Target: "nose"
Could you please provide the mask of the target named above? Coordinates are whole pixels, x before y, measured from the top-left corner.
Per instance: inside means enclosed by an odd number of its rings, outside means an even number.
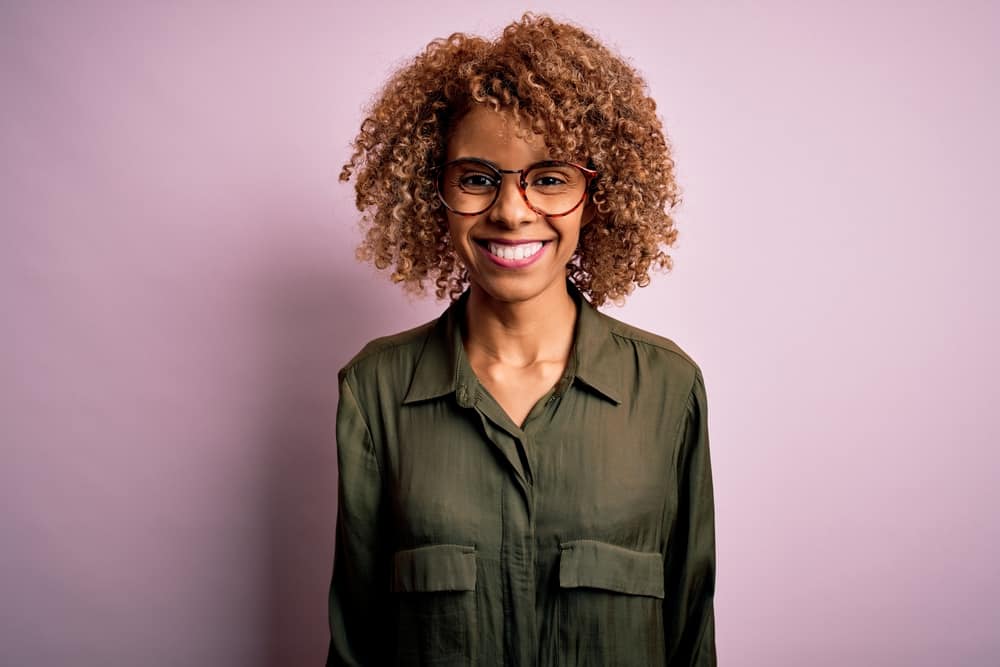
[[[535,212],[528,206],[519,187],[520,174],[504,174],[500,185],[500,189],[497,200],[489,212],[489,220],[493,223],[511,228],[515,228],[523,224],[532,222],[536,216]]]

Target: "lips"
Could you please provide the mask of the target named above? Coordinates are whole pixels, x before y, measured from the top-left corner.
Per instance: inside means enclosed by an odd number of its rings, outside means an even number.
[[[519,268],[530,265],[544,254],[544,249],[548,246],[549,241],[530,241],[516,242],[501,240],[484,240],[476,240],[477,245],[481,248],[486,257],[495,263],[506,268]]]

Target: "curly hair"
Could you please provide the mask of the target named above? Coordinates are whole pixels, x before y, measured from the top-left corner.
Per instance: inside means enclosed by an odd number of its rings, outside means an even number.
[[[673,245],[677,235],[670,212],[681,201],[670,147],[643,78],[627,63],[579,27],[527,12],[493,41],[460,33],[432,41],[424,51],[392,76],[375,99],[353,143],[353,154],[340,173],[341,182],[355,176],[356,201],[365,235],[357,251],[359,259],[373,262],[378,269],[392,268],[391,278],[415,292],[424,292],[426,281],[433,281],[438,299],[457,298],[468,285],[468,275],[451,247],[444,207],[437,196],[433,168],[444,159],[450,130],[475,103],[511,113],[521,124],[542,135],[554,158],[583,162],[600,171],[591,192],[595,218],[581,230],[579,245],[567,268],[569,278],[597,306],[609,300],[620,304],[635,286],[647,286],[651,269],[670,271],[673,262],[665,250]]]

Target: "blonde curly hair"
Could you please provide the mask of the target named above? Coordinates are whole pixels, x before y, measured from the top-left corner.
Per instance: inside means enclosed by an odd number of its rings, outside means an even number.
[[[670,212],[681,202],[670,147],[642,77],[629,65],[581,28],[527,12],[493,41],[460,33],[431,42],[422,53],[393,75],[375,99],[353,143],[353,154],[340,173],[341,182],[355,176],[356,206],[362,213],[363,240],[358,248],[358,259],[373,262],[378,269],[392,268],[391,278],[415,292],[424,292],[426,281],[434,281],[436,297],[456,299],[468,285],[467,273],[451,247],[444,209],[437,195],[433,168],[444,160],[449,132],[475,103],[506,111],[543,137],[553,158],[577,161],[600,171],[590,194],[595,211],[594,219],[582,229],[579,245],[567,268],[569,278],[597,306],[608,300],[619,303],[638,286],[647,286],[651,269],[670,271],[673,262],[664,249],[673,245],[677,235]]]

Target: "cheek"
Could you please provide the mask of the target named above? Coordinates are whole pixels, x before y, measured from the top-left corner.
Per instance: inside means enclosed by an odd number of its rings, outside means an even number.
[[[449,241],[453,247],[456,241],[456,240],[460,238],[461,232],[461,228],[460,221],[450,214],[448,213],[446,223]]]
[[[451,249],[461,257],[471,252],[471,243],[468,237],[468,233],[473,224],[468,219],[458,216],[449,215],[447,220],[448,236],[448,242]]]
[[[571,222],[568,221],[564,224],[558,226],[559,233],[563,240],[568,242],[567,245],[574,246],[578,243],[581,230],[581,222],[578,217]]]

